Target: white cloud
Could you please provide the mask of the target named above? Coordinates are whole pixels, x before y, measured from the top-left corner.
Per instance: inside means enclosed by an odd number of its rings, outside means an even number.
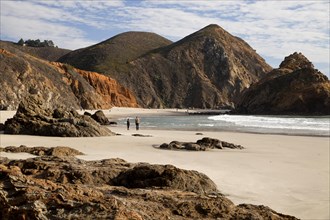
[[[193,28],[206,22],[218,24],[231,33],[242,38],[255,48],[260,55],[274,58],[271,60],[283,60],[285,56],[297,51],[301,52],[307,56],[314,64],[320,64],[320,66],[328,66],[328,68],[323,68],[322,71],[329,75],[329,12],[329,1],[252,1],[248,2],[242,1],[174,1],[170,0],[166,1],[154,1],[145,1],[144,5],[150,7],[150,9],[171,8],[179,11],[188,13],[187,20],[178,19],[176,22],[171,22],[176,16],[170,13],[167,16],[164,11],[163,15],[171,18],[168,21],[173,24],[179,25],[179,27],[186,26]],[[274,66],[278,66],[278,64],[270,63]],[[195,29],[197,31],[201,26]],[[188,16],[192,14],[196,16]]]
[[[86,33],[81,29],[75,26],[78,24],[82,24],[92,26],[98,28],[102,26],[102,23],[90,20],[66,10],[59,8],[64,6],[69,8],[74,7],[71,1],[42,1],[43,4],[36,4],[35,2],[39,3],[39,1],[29,2],[1,1],[1,18],[0,22],[1,32],[1,37],[3,37],[16,41],[21,38],[26,39],[50,39],[54,41],[54,43],[60,47],[70,49],[75,49],[88,46],[97,43],[97,41],[86,38]],[[59,6],[54,8],[49,7],[54,5]]]
[[[269,57],[273,60],[282,60],[286,56],[296,51],[303,52],[314,64],[321,63],[324,71],[329,74],[329,49],[329,1],[325,0],[313,1],[229,1],[211,0],[205,1],[197,0],[193,1],[153,0],[137,1],[111,0],[105,1],[99,0],[77,1],[51,0],[45,1],[32,0],[28,1],[0,1],[1,7],[1,37],[17,40],[21,37],[40,38],[44,37],[52,40],[60,46],[75,49],[79,47],[83,47],[122,32],[136,30],[154,32],[174,40],[178,40],[212,23],[218,24],[231,33],[245,40],[263,56]],[[270,63],[275,67],[279,64]]]
[[[172,38],[179,39],[197,30],[201,27],[203,27],[211,23],[215,19],[206,18],[202,18],[195,14],[176,9],[166,8],[167,9],[150,8],[130,7],[125,8],[121,10],[123,11],[115,14],[121,16],[123,20],[127,21],[124,27],[127,29],[154,32],[158,34]],[[121,24],[117,24],[118,28],[124,26],[120,23]]]

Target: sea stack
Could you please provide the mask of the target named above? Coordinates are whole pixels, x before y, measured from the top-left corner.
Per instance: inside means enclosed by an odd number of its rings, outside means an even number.
[[[252,85],[250,88],[246,89],[237,103],[237,112],[242,114],[291,115],[330,115],[330,83],[327,77],[316,69],[315,69],[313,65],[303,54],[296,52],[285,58],[278,68],[268,73],[266,77],[259,82]]]

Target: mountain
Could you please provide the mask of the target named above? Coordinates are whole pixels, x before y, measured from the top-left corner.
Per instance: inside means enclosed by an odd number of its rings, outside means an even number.
[[[44,59],[50,61],[54,61],[58,60],[58,59],[71,51],[71,50],[54,47],[38,47],[22,46],[12,42],[0,41],[1,45],[2,48],[8,50],[8,48],[15,48],[21,51],[29,54],[38,58]]]
[[[110,76],[131,90],[137,98],[138,103],[145,107],[172,107],[185,108],[189,107],[206,108],[234,107],[234,102],[243,90],[263,77],[272,69],[246,42],[230,34],[217,25],[210,25],[190,35],[175,43],[171,43],[165,40],[157,44],[153,48],[145,46],[147,37],[151,33],[133,32],[126,33],[114,37],[97,45],[71,52],[58,60],[61,62],[68,63],[78,68],[96,71]],[[130,43],[134,39],[135,46],[151,49],[141,50],[137,53]],[[115,44],[117,50],[111,49]],[[164,38],[156,37],[159,41]]]
[[[117,35],[109,39],[92,46],[74,51],[71,52],[65,55],[58,60],[59,62],[68,63],[78,68],[86,70],[99,72],[102,73],[106,73],[115,70],[120,70],[125,67],[127,63],[152,50],[161,47],[166,46],[172,43],[171,41],[156,34],[147,32],[135,32],[131,31],[133,32],[128,32]]]
[[[266,77],[243,92],[243,93],[240,99],[237,103],[237,112],[245,114],[272,114],[276,115],[280,114],[297,115],[330,115],[330,82],[326,76],[314,68],[313,64],[301,53],[293,53],[284,59],[279,68],[272,71]]]
[[[73,108],[98,109],[103,109],[115,106],[138,107],[136,100],[129,90],[122,86],[113,79],[97,73],[79,70],[69,65],[43,60],[23,52],[15,47],[12,47],[6,43],[0,42],[0,84],[1,90],[6,92],[0,93],[0,109],[12,110],[16,109],[20,101],[30,93],[35,94],[41,94],[46,101],[49,107],[53,107],[61,105],[69,106]]]

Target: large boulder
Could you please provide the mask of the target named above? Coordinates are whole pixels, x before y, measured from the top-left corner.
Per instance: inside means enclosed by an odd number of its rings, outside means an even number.
[[[131,164],[121,159],[112,159],[97,161],[86,161],[77,159],[73,157],[64,157],[44,156],[22,160],[10,160],[0,157],[0,219],[134,219],[138,220],[149,219],[243,219],[297,220],[292,216],[284,215],[264,206],[244,204],[237,206],[223,195],[215,190],[214,183],[205,176],[195,171],[182,170],[171,166],[167,166],[144,164]],[[128,181],[134,181],[134,188],[127,188]],[[123,181],[113,185],[114,179],[122,179]],[[155,181],[162,183],[167,182],[172,184],[154,184]],[[204,190],[200,191],[196,184],[200,184]],[[178,184],[185,178],[184,185]],[[209,192],[205,193],[206,188]],[[145,178],[146,184],[143,183]]]
[[[4,133],[9,134],[21,134],[34,135],[49,136],[72,137],[82,137],[105,136],[113,135],[115,134],[108,129],[98,124],[98,123],[88,116],[78,114],[75,110],[71,110],[64,107],[59,107],[54,109],[50,109],[44,104],[45,100],[39,95],[29,95],[20,103],[17,111],[13,118],[9,119],[5,122],[5,128]]]
[[[194,171],[182,170],[175,167],[171,165],[158,165],[142,164],[134,167],[121,173],[112,181],[116,185],[124,186],[128,188],[143,188],[158,187],[174,189],[185,191],[193,192],[201,194],[212,193],[216,193],[217,189],[216,185],[204,174]]]
[[[103,112],[102,110],[99,110],[97,111],[92,115],[91,116],[93,119],[102,125],[109,125],[110,123],[110,122]]]

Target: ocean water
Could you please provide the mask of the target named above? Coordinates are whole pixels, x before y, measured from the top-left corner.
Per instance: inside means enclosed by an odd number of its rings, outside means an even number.
[[[208,115],[188,116],[162,116],[142,117],[140,126],[146,128],[160,129],[183,130],[212,131],[233,131],[246,132],[261,133],[278,134],[301,135],[324,136],[330,136],[330,116],[314,117],[304,117],[282,116],[265,116],[229,115],[223,114],[225,115],[206,116]],[[126,124],[126,119],[119,119],[119,124]],[[131,120],[131,125],[135,121]]]

